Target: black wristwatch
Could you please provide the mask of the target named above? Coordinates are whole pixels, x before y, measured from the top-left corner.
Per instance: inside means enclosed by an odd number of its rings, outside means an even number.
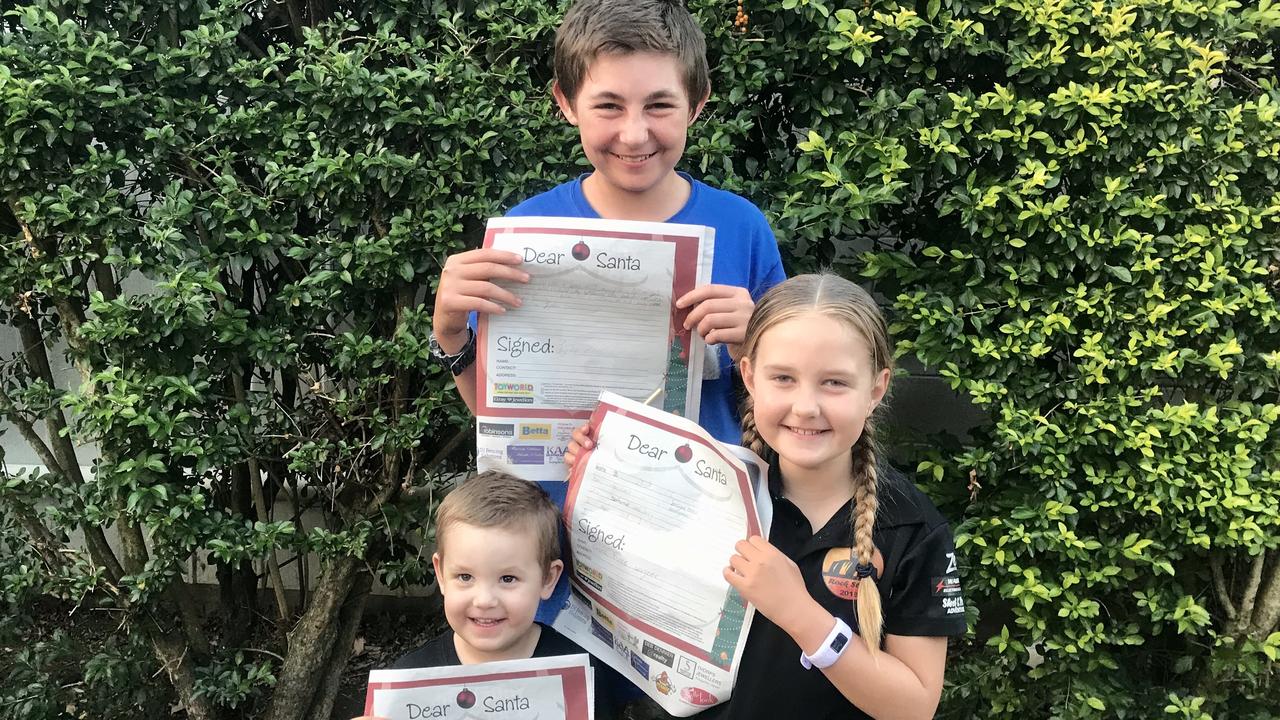
[[[448,354],[441,348],[433,331],[429,337],[429,350],[434,357],[450,370],[452,375],[456,377],[464,372],[471,366],[475,359],[476,334],[472,328],[468,326],[468,337],[463,346],[457,353]]]

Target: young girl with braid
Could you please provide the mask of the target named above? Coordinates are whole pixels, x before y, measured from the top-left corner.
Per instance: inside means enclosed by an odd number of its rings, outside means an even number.
[[[699,717],[750,718],[932,718],[942,690],[948,636],[964,634],[966,627],[952,536],[945,520],[913,483],[877,457],[873,415],[886,393],[892,372],[893,353],[882,314],[868,293],[853,283],[831,274],[797,276],[772,289],[758,302],[748,324],[740,367],[748,395],[743,414],[743,443],[771,462],[770,487],[775,512],[768,542],[757,536],[739,542],[723,577],[759,610],[751,627],[733,697]]]
[[[770,462],[769,486],[774,508],[769,540],[756,536],[740,541],[724,572],[725,579],[759,610],[752,623],[732,697],[697,717],[733,720],[848,720],[852,718],[932,718],[942,690],[948,637],[967,632],[952,534],[931,501],[907,478],[877,457],[873,415],[885,396],[892,375],[893,353],[883,316],[870,295],[856,284],[831,274],[795,276],[767,292],[756,305],[748,323],[739,370],[749,395],[742,415],[744,444]],[[595,445],[585,425],[576,431],[566,462]]]

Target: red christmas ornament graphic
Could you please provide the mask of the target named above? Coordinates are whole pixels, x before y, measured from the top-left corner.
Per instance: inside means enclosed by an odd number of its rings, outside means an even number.
[[[577,260],[581,261],[587,259],[590,254],[590,249],[586,243],[580,241],[571,248],[572,257]]]
[[[476,701],[476,697],[474,693],[468,689],[463,689],[456,697],[457,704],[463,709],[468,709],[474,706]]]

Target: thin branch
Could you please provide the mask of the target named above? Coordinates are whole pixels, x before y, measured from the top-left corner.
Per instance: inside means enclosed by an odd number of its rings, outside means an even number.
[[[104,261],[106,254],[100,239],[93,241],[92,248],[98,257],[92,261],[92,270],[97,288],[107,301],[115,301],[119,295],[119,287],[111,269]]]
[[[469,425],[459,430],[456,434],[440,448],[427,464],[424,470],[427,473],[434,473],[436,470],[460,444],[471,436],[472,427]]]
[[[442,464],[455,449],[471,436],[472,429],[469,425],[458,431],[440,447],[424,468],[424,473],[431,474]],[[430,499],[434,494],[435,488],[409,487],[403,487],[402,496],[412,500]]]
[[[403,458],[403,449],[397,447],[383,463],[382,486],[376,494],[369,509],[375,510],[388,500],[399,487]],[[412,370],[405,368],[398,368],[392,386],[392,397],[390,403],[390,417],[392,423],[399,423],[408,402],[408,391]],[[395,328],[399,329],[403,325],[405,313],[409,311],[412,300],[411,294],[406,288],[402,288],[396,293]]]
[[[24,239],[27,244],[29,254],[33,257],[40,257],[41,251],[36,244],[34,236],[29,226],[21,217],[18,211],[17,203],[11,199],[8,203],[12,215],[18,224],[23,233]]]
[[[285,658],[278,654],[261,648],[240,648],[244,651],[258,653],[270,656],[278,660],[282,665],[285,661]]]
[[[1222,607],[1228,619],[1234,621],[1237,617],[1238,613],[1230,597],[1229,588],[1224,578],[1222,557],[1214,556],[1210,562],[1215,592],[1219,603]]]
[[[83,308],[71,302],[70,298],[62,295],[51,295],[63,327],[65,340],[72,349],[77,351],[75,363],[87,380],[91,377],[81,357],[83,348],[83,344],[78,331],[85,319]],[[44,237],[34,235],[28,225],[19,215],[16,203],[10,200],[9,205],[14,217],[22,228],[24,236],[33,249],[35,256],[46,256],[55,262],[58,256],[56,244]]]
[[[257,519],[264,524],[270,522],[270,513],[263,486],[264,479],[257,457],[251,452],[246,459],[249,477],[248,481],[253,505]],[[287,622],[291,613],[278,561],[273,547],[267,552],[266,560],[280,620]],[[230,374],[235,403],[249,412],[245,378],[247,373],[233,360]],[[215,292],[214,297],[219,305],[228,304],[228,298],[221,293]],[[196,223],[197,228],[204,237],[202,224]],[[224,278],[230,286],[230,278]]]
[[[146,539],[139,525],[130,520],[123,507],[117,506],[116,532],[120,542],[121,556],[117,557],[101,526],[81,524],[91,558],[104,568],[107,589],[114,591],[124,573],[136,574],[144,570],[148,560]],[[207,700],[194,695],[195,682],[190,663],[185,662],[187,648],[171,637],[157,625],[150,635],[161,662],[166,665],[192,720],[212,719],[216,714]],[[50,296],[58,311],[65,342],[70,346],[85,394],[93,394],[93,372],[86,359],[87,351],[79,331],[85,319],[83,307],[67,295]],[[65,479],[75,487],[84,486],[85,480],[61,409],[54,405],[46,415],[52,454]],[[19,313],[14,315],[23,345],[24,358],[33,376],[42,380],[52,389],[56,388],[43,336],[36,321]],[[207,647],[194,606],[187,592],[187,586],[179,580],[170,584],[165,593],[176,602],[187,641],[201,652]],[[36,236],[18,216],[16,204],[10,201],[10,207],[34,249],[57,268],[59,261],[57,243],[48,238]],[[75,497],[72,502],[77,511],[84,512],[83,502]]]
[[[1253,92],[1258,93],[1262,92],[1262,87],[1252,79],[1235,69],[1229,67],[1225,70],[1233,77],[1244,82]]]
[[[285,5],[291,28],[296,41],[302,42],[304,35],[304,20],[301,13],[295,4],[293,0],[282,0],[282,4]]]
[[[66,565],[64,555],[74,553],[57,539],[39,518],[35,511],[28,505],[19,501],[10,501],[7,505],[7,509],[14,514],[30,538],[30,545],[40,557],[50,574],[55,574]]]
[[[139,524],[129,519],[123,507],[117,507],[116,533],[120,543],[121,555],[117,557],[100,526],[82,526],[91,557],[106,567],[108,581],[115,585],[125,573],[136,574],[144,571],[150,555],[144,534]],[[55,306],[58,310],[65,340],[70,347],[86,393],[93,393],[93,372],[85,359],[87,352],[79,330],[85,319],[82,307],[67,296],[52,296]],[[46,416],[53,452],[66,478],[78,487],[86,483],[61,410],[54,407]],[[17,321],[24,346],[24,355],[31,369],[53,389],[55,386],[43,338],[34,320],[18,316]],[[177,607],[187,641],[202,651],[207,644],[186,584],[180,580],[174,580],[166,591]],[[57,245],[48,238],[32,237],[34,244],[52,263],[58,260]]]
[[[251,452],[246,460],[248,468],[251,496],[257,519],[264,524],[270,522],[270,515],[263,487],[263,476],[258,461]],[[266,559],[279,615],[281,621],[287,621],[291,614],[278,561],[275,555],[274,549],[269,549]],[[243,374],[239,366],[233,366],[231,373],[235,402],[248,412],[249,408]],[[227,299],[219,293],[214,293],[217,300],[221,305]]]
[[[272,582],[278,613],[282,621],[287,621],[291,613],[285,590],[278,560],[272,547],[266,558],[268,569]],[[266,523],[270,521],[263,486],[263,478],[260,468],[256,459],[250,456],[247,461],[249,469],[251,491],[255,508],[259,521]]]
[[[33,424],[22,415],[11,398],[4,389],[0,387],[0,415],[6,418],[16,426],[24,439],[31,447],[49,471],[65,475],[60,463],[35,429]]]

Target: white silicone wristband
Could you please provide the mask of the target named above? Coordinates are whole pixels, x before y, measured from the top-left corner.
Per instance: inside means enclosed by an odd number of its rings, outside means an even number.
[[[853,632],[847,623],[840,618],[836,616],[834,627],[818,649],[813,654],[807,654],[802,651],[800,662],[806,669],[817,668],[824,669],[834,664],[848,646],[853,636]]]

